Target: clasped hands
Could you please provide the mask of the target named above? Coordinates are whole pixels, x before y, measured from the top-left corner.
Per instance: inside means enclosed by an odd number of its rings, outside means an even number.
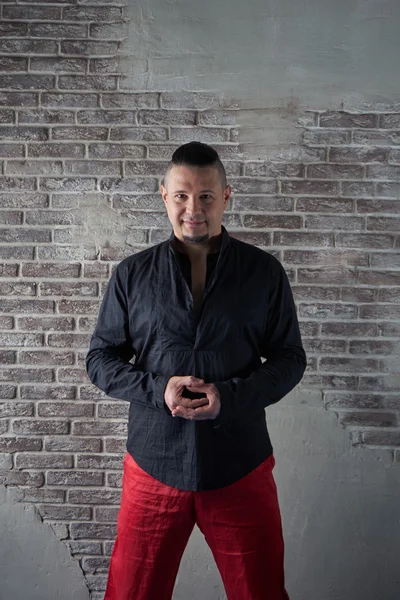
[[[214,384],[207,384],[201,379],[191,376],[176,376],[169,379],[164,395],[165,402],[170,410],[173,417],[180,417],[191,420],[199,420],[214,419],[218,416],[221,406],[219,393]],[[198,399],[192,399],[181,396],[185,388],[191,392],[202,393],[206,396]]]

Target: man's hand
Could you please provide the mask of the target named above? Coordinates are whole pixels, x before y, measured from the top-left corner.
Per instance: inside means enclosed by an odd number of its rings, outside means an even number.
[[[202,384],[196,383],[196,385],[186,385],[187,389],[192,392],[202,393],[206,394],[206,397],[198,400],[191,400],[187,403],[176,406],[172,411],[172,416],[179,416],[187,419],[198,420],[215,419],[219,414],[221,407],[220,396],[218,391],[214,384]],[[198,404],[202,401],[202,405]]]
[[[185,387],[189,390],[195,392],[199,391],[198,386],[204,385],[204,380],[191,376],[175,376],[170,378],[165,390],[164,397],[165,402],[172,413],[179,407],[183,408],[190,406],[192,409],[209,403],[207,398],[202,398],[194,400],[181,396]]]

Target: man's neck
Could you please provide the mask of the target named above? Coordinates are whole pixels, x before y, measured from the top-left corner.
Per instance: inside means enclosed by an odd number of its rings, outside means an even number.
[[[175,248],[179,251],[187,255],[191,262],[195,262],[205,260],[207,257],[207,255],[218,252],[220,248],[222,237],[222,231],[220,234],[211,238],[207,241],[199,244],[194,244],[187,242],[181,240],[175,236],[174,241]]]

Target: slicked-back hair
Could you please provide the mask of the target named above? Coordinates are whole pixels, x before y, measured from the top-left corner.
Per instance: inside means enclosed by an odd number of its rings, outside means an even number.
[[[220,178],[223,191],[227,185],[226,173],[223,165],[216,150],[210,146],[201,142],[193,141],[182,145],[176,149],[168,166],[163,179],[163,184],[166,186],[167,177],[171,169],[175,166],[202,167],[212,167],[217,168]]]

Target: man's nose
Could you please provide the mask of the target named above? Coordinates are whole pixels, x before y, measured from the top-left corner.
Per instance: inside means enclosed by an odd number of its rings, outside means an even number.
[[[201,213],[201,203],[200,199],[199,199],[194,196],[189,196],[188,200],[186,204],[186,209],[189,214],[194,215],[200,213]]]

